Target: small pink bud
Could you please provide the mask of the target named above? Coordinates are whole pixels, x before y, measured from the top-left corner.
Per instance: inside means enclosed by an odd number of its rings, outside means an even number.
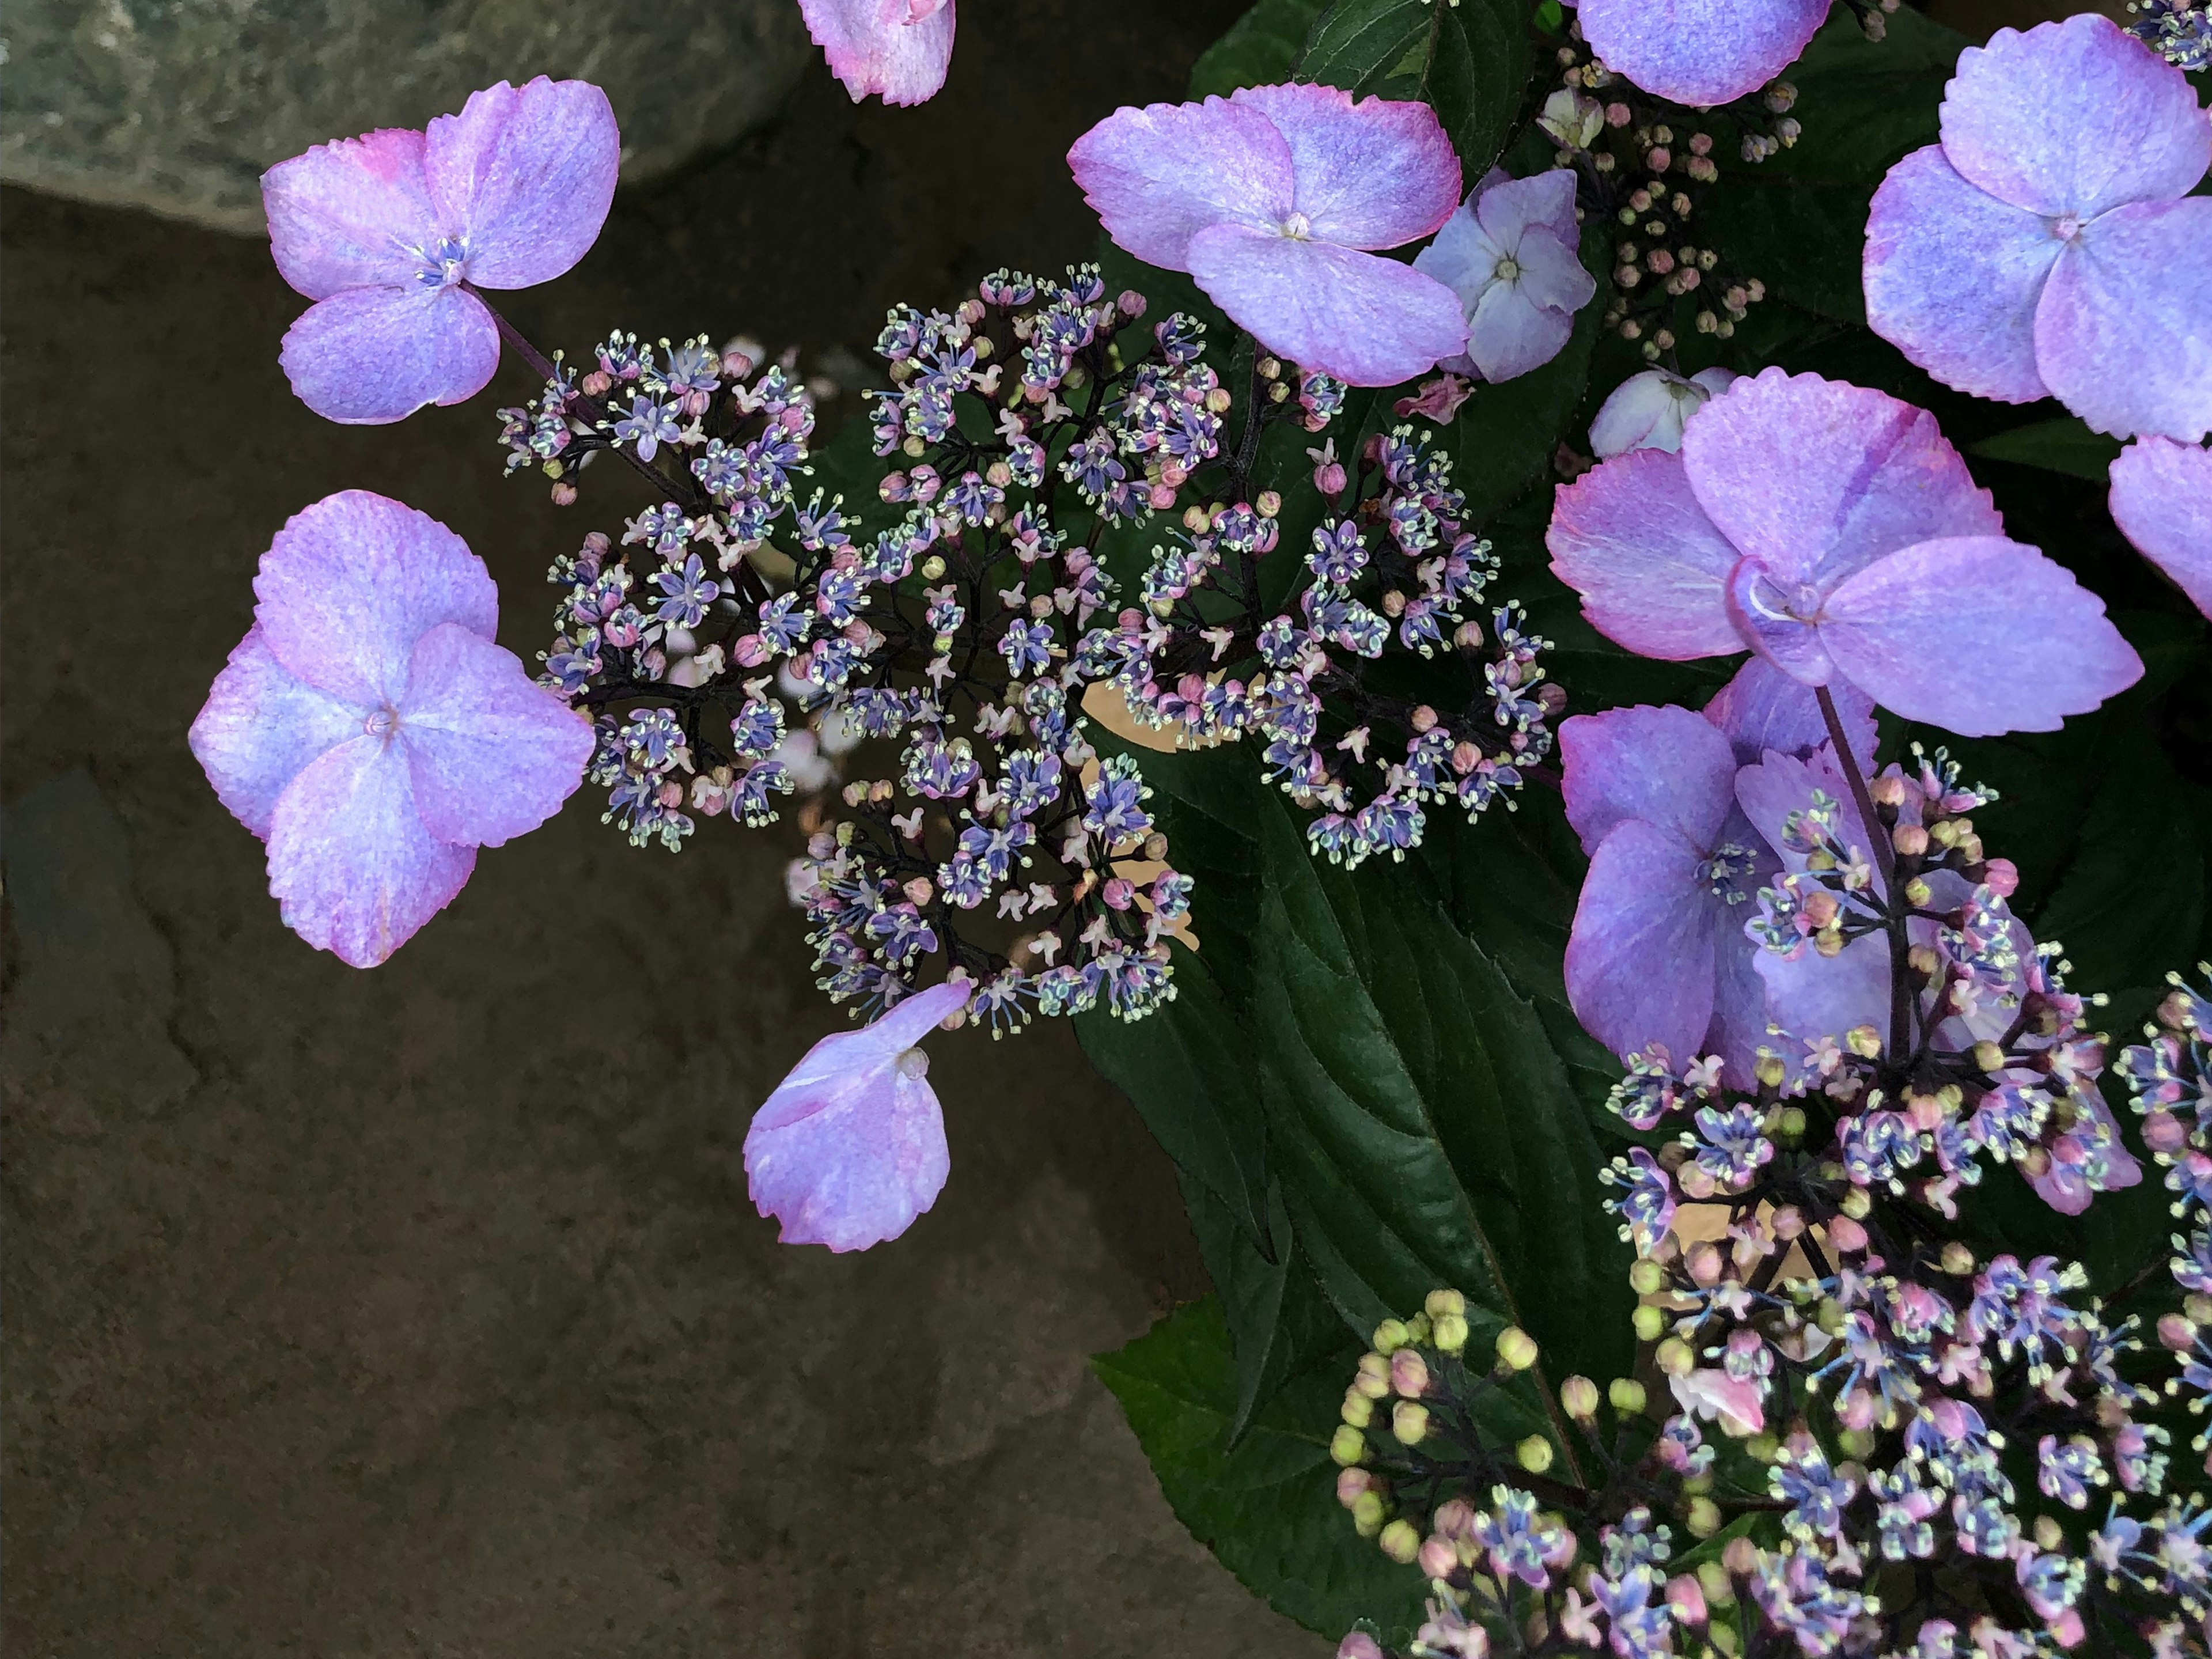
[[[575,485],[563,479],[553,483],[550,489],[550,497],[555,506],[562,507],[573,506],[578,498],[578,491]]]
[[[1666,1601],[1680,1623],[1691,1626],[1701,1625],[1706,1621],[1708,1612],[1701,1586],[1694,1575],[1682,1574],[1670,1579],[1666,1585]]]
[[[2172,1352],[2186,1352],[2194,1348],[2197,1331],[2192,1322],[2179,1313],[2169,1313],[2160,1317],[2156,1328],[2160,1344]]]
[[[1988,860],[1984,869],[1983,883],[1998,897],[2008,897],[2016,891],[2019,884],[2019,873],[2016,866],[2008,859],[1999,857]]]
[[[732,660],[741,666],[750,668],[760,665],[769,659],[770,648],[763,637],[757,633],[740,637],[732,644],[730,653]]]
[[[1163,482],[1153,485],[1149,491],[1150,504],[1155,510],[1164,511],[1173,508],[1176,495],[1176,488]]]
[[[2143,1123],[2143,1139],[2153,1152],[2172,1155],[2182,1150],[2187,1144],[2187,1130],[2179,1119],[2169,1111],[2160,1109],[2151,1112]]]
[[[1336,1490],[1338,1500],[1342,1507],[1349,1509],[1376,1483],[1373,1475],[1364,1468],[1351,1467],[1340,1469],[1337,1479]]]
[[[1464,1499],[1454,1498],[1439,1505],[1431,1517],[1431,1524],[1436,1534],[1454,1540],[1472,1537],[1475,1518],[1474,1510]]]
[[[612,377],[603,370],[592,370],[585,375],[580,383],[580,388],[586,396],[596,398],[605,395],[613,386]]]
[[[1863,1252],[1868,1247],[1868,1236],[1863,1227],[1850,1217],[1839,1215],[1830,1219],[1826,1224],[1826,1231],[1829,1243],[1838,1251],[1848,1255]]]
[[[1112,908],[1118,911],[1127,910],[1133,900],[1135,890],[1133,884],[1127,879],[1116,877],[1106,882],[1102,890],[1102,896],[1105,902]]]
[[[1430,1379],[1426,1364],[1419,1351],[1409,1346],[1397,1349],[1390,1357],[1392,1389],[1402,1398],[1417,1399],[1425,1393]]]
[[[1655,146],[1649,151],[1645,159],[1648,166],[1654,173],[1663,173],[1671,163],[1671,152],[1664,146]]]
[[[1347,475],[1344,467],[1340,462],[1332,459],[1316,467],[1312,477],[1316,491],[1327,495],[1336,495],[1346,487]]]
[[[1607,125],[1616,129],[1626,127],[1632,118],[1631,109],[1625,102],[1615,101],[1606,106],[1605,117]]]
[[[1421,1571],[1431,1579],[1449,1577],[1458,1565],[1456,1553],[1451,1542],[1441,1536],[1431,1534],[1422,1544],[1418,1559]]]
[[[1337,1651],[1336,1659],[1385,1659],[1384,1651],[1375,1638],[1364,1632],[1353,1631],[1343,1638]]]
[[[1146,297],[1134,290],[1125,290],[1117,297],[1116,305],[1123,315],[1133,320],[1141,317],[1146,313],[1148,305]]]

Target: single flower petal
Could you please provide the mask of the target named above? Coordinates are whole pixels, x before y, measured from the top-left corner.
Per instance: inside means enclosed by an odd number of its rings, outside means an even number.
[[[1501,247],[1511,253],[1531,231],[1540,228],[1551,233],[1559,241],[1571,245],[1579,243],[1579,225],[1574,216],[1577,178],[1572,169],[1554,168],[1522,179],[1512,179],[1499,170],[1491,172],[1468,203],[1484,229]]]
[[[434,118],[427,130],[422,163],[443,228],[465,240],[466,278],[483,288],[518,289],[549,282],[572,269],[595,242],[610,209],[619,168],[621,140],[607,94],[588,82],[538,77],[519,89],[504,82],[471,94],[460,113]]]
[[[410,130],[384,130],[318,146],[269,168],[260,180],[273,257],[280,273],[293,289],[315,301],[360,286],[411,284],[425,264],[422,251],[439,232],[423,168],[423,134]]]
[[[1703,714],[1727,738],[1739,766],[1756,765],[1770,750],[1784,755],[1803,755],[1831,741],[1814,690],[1754,654],[1706,705]],[[1863,767],[1871,769],[1878,737],[1871,700],[1848,682],[1838,682],[1829,689],[1847,738]]]
[[[1337,87],[1301,82],[1238,88],[1230,95],[1232,104],[1259,110],[1273,124],[1290,149],[1295,189],[1291,206],[1307,217],[1314,239],[1364,251],[1395,247],[1436,232],[1458,205],[1462,178],[1458,157],[1435,113],[1426,103],[1370,97],[1358,100]]]
[[[1209,227],[1228,223],[1271,230],[1278,229],[1293,210],[1294,180],[1291,145],[1261,109],[1212,97],[1200,103],[1118,109],[1078,139],[1067,155],[1076,183],[1115,244],[1146,264],[1173,270],[1189,270],[1191,238]]]
[[[2212,429],[2212,327],[2206,323],[2205,283],[2189,277],[2212,271],[2212,198],[2192,198],[2185,201],[2124,207],[2108,213],[2084,229],[2047,282],[2036,318],[2035,337],[2041,374],[2057,396],[2094,429],[2119,436],[2160,434],[2196,443]]]
[[[1565,959],[1565,981],[1571,1006],[1586,1030],[1621,1057],[1659,1043],[1678,1064],[1702,1053],[1714,1009],[1716,936],[1728,907],[1705,890],[1699,873],[1705,855],[1670,830],[1633,818],[1619,823],[1597,847],[1584,880]]]
[[[190,730],[189,744],[222,804],[258,836],[266,840],[276,802],[289,782],[315,758],[342,742],[362,735],[367,711],[333,699],[292,674],[278,661],[257,624],[234,648]]]
[[[1577,13],[1584,37],[1605,65],[1646,91],[1672,101],[1704,107],[1726,103],[1767,83],[1799,56],[1828,14],[1830,0],[1582,0]]]
[[[1223,223],[1200,232],[1189,240],[1190,272],[1200,289],[1272,352],[1310,370],[1320,370],[1356,386],[1389,386],[1416,377],[1468,343],[1458,301],[1444,286],[1405,265],[1376,255]]]
[[[939,1103],[924,1075],[908,1075],[899,1062],[933,1026],[964,1005],[973,988],[967,981],[947,981],[908,999],[865,1030],[833,1035],[817,1043],[762,1106],[746,1133],[744,1158],[751,1195],[762,1213],[781,1218],[782,1242],[822,1243],[837,1251],[861,1249],[901,1234],[933,1201],[950,1170]]]
[[[949,0],[939,9],[887,7],[878,0],[800,0],[800,11],[814,42],[823,49],[830,70],[856,103],[872,93],[891,106],[909,106],[924,102],[940,90],[946,75],[955,35],[955,9]]]
[[[1656,450],[1636,450],[1607,461],[1557,494],[1547,540],[1554,574],[1583,595],[1584,615],[1601,634],[1636,653],[1672,661],[1733,653],[1746,647],[1727,611],[1726,582],[1740,556],[1711,521],[1690,488],[1680,456]]]
[[[1632,819],[1658,823],[1695,848],[1711,848],[1735,805],[1735,761],[1726,736],[1702,714],[1681,708],[1639,705],[1569,718],[1559,730],[1565,813],[1587,851],[1594,851],[1619,823]]]
[[[258,626],[270,652],[289,672],[348,705],[372,709],[398,705],[405,696],[412,653],[422,635],[442,623],[457,623],[489,640],[496,631],[498,595],[485,567],[459,536],[428,515],[373,492],[349,490],[326,497],[295,515],[276,536],[255,579]]]
[[[2199,610],[2212,617],[2212,451],[2158,437],[2132,443],[2111,465],[2110,507],[2118,527],[2141,552],[2178,585]]]
[[[2142,663],[2105,615],[2103,602],[2038,550],[1995,536],[1935,539],[1897,552],[1860,572],[1830,594],[1820,625],[1822,639],[1840,672],[1885,708],[1969,737],[2057,729],[2066,716],[2088,712],[2142,677]]]
[[[1879,392],[1772,368],[1741,380],[1701,410],[1685,432],[1681,460],[1692,487],[1714,524],[1741,552],[1759,557],[1778,585],[1825,592],[1855,570],[1901,547],[1941,536],[2001,536],[2002,521],[1930,414]]]
[[[1498,281],[1486,285],[1468,319],[1467,352],[1485,380],[1494,382],[1510,380],[1534,370],[1558,356],[1571,337],[1573,321],[1568,313],[1540,305],[1519,281]]]
[[[2045,218],[2002,201],[1960,177],[1936,144],[1913,152],[1893,167],[1873,199],[1863,259],[1863,282],[1869,326],[1942,383],[1975,395],[2009,403],[2033,402],[2049,394],[2036,362],[2033,321],[2046,278],[2066,246]]]
[[[415,800],[426,828],[439,840],[459,845],[495,846],[544,823],[576,788],[595,746],[590,720],[532,680],[517,656],[459,623],[447,623],[430,629],[416,642],[398,727],[412,769]]]
[[[2026,31],[1998,30],[1984,47],[1963,50],[1940,113],[1942,148],[1962,177],[2007,203],[2044,216],[2090,217],[2130,202],[2172,199],[2186,194],[2212,164],[2212,133],[2186,77],[2106,17],[2086,13]]]
[[[270,894],[279,901],[283,920],[312,945],[331,951],[350,965],[364,969],[379,964],[457,895],[472,872],[476,850],[444,844],[430,836],[416,812],[406,754],[391,737],[362,735],[331,749],[307,765],[277,799],[267,840]]]
[[[495,324],[482,302],[459,287],[416,287],[356,288],[319,301],[297,319],[283,337],[279,360],[297,396],[316,414],[341,423],[378,424],[395,422],[428,404],[450,404],[467,400],[488,385],[498,364],[499,338]]]
[[[1741,767],[1733,780],[1734,799],[1753,831],[1771,848],[1778,849],[1778,867],[1798,872],[1807,868],[1808,854],[1790,849],[1787,833],[1790,817],[1810,806],[1817,792],[1838,805],[1840,837],[1872,863],[1874,854],[1849,784],[1835,760],[1832,750],[1825,744],[1802,755],[1770,751],[1759,763]]]

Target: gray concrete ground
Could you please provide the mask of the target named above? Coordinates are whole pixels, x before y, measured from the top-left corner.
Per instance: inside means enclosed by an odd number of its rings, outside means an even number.
[[[253,563],[286,515],[331,489],[379,488],[442,518],[487,557],[502,588],[505,643],[527,655],[542,643],[546,561],[633,503],[607,485],[570,515],[499,476],[490,398],[376,431],[320,424],[288,395],[275,346],[298,306],[255,244],[13,193],[0,202],[5,242],[4,629],[7,836],[4,1200],[6,1649],[27,1659],[192,1656],[803,1656],[1285,1654],[1328,1651],[1255,1603],[1180,1530],[1086,1358],[1203,1286],[1165,1160],[1062,1031],[939,1045],[955,1168],[945,1197],[902,1243],[853,1258],[781,1247],[746,1201],[738,1149],[750,1109],[835,1018],[813,991],[779,872],[791,840],[714,822],[682,856],[632,851],[580,799],[546,830],[485,855],[463,896],[380,970],[356,974],[285,933],[264,890],[259,846],[214,801],[184,745],[185,729],[250,613]],[[646,198],[627,198],[584,271],[515,308],[547,340],[581,349],[608,325],[864,343],[890,298],[939,300],[994,262],[1074,258],[1091,234],[1057,155],[1113,102],[1170,95],[1234,5],[1117,8],[1110,22],[1073,3],[967,18],[952,89],[922,112],[851,111],[817,68],[778,127]]]

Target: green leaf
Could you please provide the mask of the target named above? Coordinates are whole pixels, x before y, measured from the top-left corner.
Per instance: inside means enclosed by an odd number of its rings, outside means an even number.
[[[1341,1354],[1352,1334],[1327,1299],[1298,1244],[1279,1183],[1270,1185],[1267,1210],[1269,1237],[1265,1253],[1230,1220],[1219,1201],[1186,1175],[1179,1174],[1187,1207],[1206,1271],[1223,1304],[1237,1370],[1237,1402],[1230,1432],[1232,1443],[1242,1438],[1257,1412],[1271,1401],[1288,1380],[1322,1358]]]
[[[1871,184],[1825,185],[1735,174],[1712,192],[1700,215],[1707,245],[1727,249],[1732,268],[1763,280],[1771,295],[1826,319],[1863,325],[1865,318],[1861,275],[1863,245],[1873,189]]]
[[[2011,428],[1969,446],[1968,454],[2028,466],[2101,483],[2106,480],[2111,462],[2122,452],[2120,441],[2091,431],[2080,418],[2067,416]]]
[[[1334,1470],[1327,1449],[1343,1389],[1360,1348],[1352,1340],[1291,1382],[1264,1408],[1240,1442],[1230,1446],[1239,1383],[1219,1301],[1208,1297],[1176,1310],[1135,1342],[1093,1359],[1093,1369],[1120,1402],[1178,1519],[1249,1589],[1294,1620],[1334,1639],[1362,1617],[1375,1620],[1393,1647],[1403,1647],[1421,1619],[1425,1585],[1417,1569],[1396,1565],[1358,1536],[1334,1495]]]
[[[1341,87],[1358,96],[1372,94],[1431,103],[1459,155],[1464,177],[1471,183],[1498,159],[1516,117],[1530,67],[1528,0],[1339,0],[1316,21],[1297,68],[1297,79]]]
[[[1359,1327],[1417,1308],[1431,1288],[1454,1285],[1494,1320],[1520,1324],[1543,1345],[1550,1374],[1621,1375],[1629,1359],[1627,1257],[1602,1206],[1599,1149],[1568,1073],[1534,1009],[1487,956],[1423,897],[1406,869],[1376,861],[1353,875],[1314,863],[1289,812],[1273,799],[1262,817],[1262,872],[1255,1035],[1267,1066],[1262,1089],[1269,1121],[1271,1170],[1282,1180],[1291,1215],[1334,1303]]]
[[[1200,56],[1192,71],[1188,94],[1193,100],[1226,94],[1240,87],[1273,84],[1287,82],[1315,21],[1324,9],[1327,0],[1259,0],[1227,32]]]

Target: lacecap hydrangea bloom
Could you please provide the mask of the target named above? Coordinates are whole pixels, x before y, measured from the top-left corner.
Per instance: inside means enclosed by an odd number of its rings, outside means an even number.
[[[783,1243],[821,1243],[837,1252],[860,1249],[898,1237],[933,1203],[949,1176],[949,1153],[939,1101],[927,1079],[927,1060],[918,1043],[929,1030],[965,1007],[975,987],[967,980],[949,980],[906,998],[860,1030],[832,1034],[817,1043],[763,1103],[746,1133],[744,1153],[751,1195],[762,1214],[780,1218]]]
[[[2002,29],[1985,47],[1964,51],[1942,110],[1942,142],[1909,155],[1893,168],[1874,199],[1863,262],[1869,324],[1942,382],[1976,395],[2015,404],[2055,396],[2095,429],[2114,434],[2160,434],[2195,442],[2212,428],[2212,333],[2205,317],[2205,273],[2212,270],[2212,198],[2189,196],[2212,162],[2212,125],[2185,76],[2106,18],[2086,14],[2021,33]]]
[[[1434,234],[1458,208],[1462,179],[1457,155],[1427,105],[1352,96],[1330,86],[1294,84],[1240,88],[1226,99],[1118,110],[1079,139],[1068,154],[1075,179],[1115,242],[1146,264],[1188,273],[1224,312],[1271,352],[1355,386],[1389,386],[1411,379],[1464,349],[1468,331],[1458,297],[1430,276],[1376,253]]]
[[[2138,550],[2176,584],[2199,610],[2212,617],[2212,450],[2153,437],[2130,445],[2110,465],[2110,507],[2116,524]]]
[[[1832,0],[1581,0],[1577,14],[1583,36],[1607,67],[1649,93],[1682,104],[1705,108],[1729,102],[1770,82],[1799,56],[1826,17]]]
[[[1547,538],[1554,573],[1583,596],[1585,616],[1605,635],[1638,654],[1678,661],[1753,650],[1806,685],[1850,684],[1893,712],[1970,736],[2057,728],[2063,717],[2093,708],[2141,677],[2142,663],[2105,615],[2101,601],[2039,551],[2006,538],[2001,518],[1929,414],[1877,392],[1771,368],[1711,400],[1688,422],[1679,455],[1641,448],[1608,460],[1559,493]]]
[[[1493,168],[1415,259],[1413,269],[1442,281],[1458,297],[1468,325],[1467,351],[1442,360],[1444,368],[1498,382],[1526,374],[1556,357],[1571,335],[1574,314],[1594,296],[1597,283],[1577,257],[1581,229],[1576,216],[1577,174],[1560,168],[1519,180]]]
[[[955,0],[799,0],[800,9],[814,42],[823,49],[831,71],[856,102],[873,94],[890,105],[913,105],[926,101],[943,88],[955,36]]]
[[[518,89],[504,82],[471,95],[461,112],[433,119],[426,131],[385,130],[319,146],[270,169],[262,180],[273,257],[286,282],[315,302],[286,332],[280,361],[297,395],[319,415],[347,423],[390,423],[427,404],[461,403],[487,386],[500,360],[499,323],[476,290],[528,288],[568,271],[593,244],[611,205],[619,164],[619,134],[605,94],[588,82],[539,78]]]
[[[459,892],[472,872],[478,847],[496,846],[544,823],[578,785],[594,744],[590,723],[532,682],[517,657],[496,645],[497,592],[483,563],[455,533],[423,514],[373,493],[347,490],[308,507],[283,526],[260,564],[255,623],[233,653],[191,730],[191,745],[222,803],[267,845],[270,886],[288,927],[356,968],[379,964]]]

